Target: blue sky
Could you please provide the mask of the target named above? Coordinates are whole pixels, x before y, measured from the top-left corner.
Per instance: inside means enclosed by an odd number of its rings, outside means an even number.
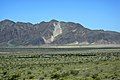
[[[93,29],[102,29],[106,30],[119,31],[120,33],[120,0],[0,0],[0,20],[9,19],[15,21],[29,22],[33,23],[37,23],[43,21],[48,21],[52,19],[54,19],[62,21],[67,21],[75,22],[79,23],[88,28]]]

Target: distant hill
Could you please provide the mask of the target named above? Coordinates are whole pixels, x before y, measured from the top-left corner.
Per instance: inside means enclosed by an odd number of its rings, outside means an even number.
[[[70,22],[66,22],[62,21],[52,20],[48,22],[43,22],[45,21],[36,24],[20,22],[16,22],[6,19],[7,20],[0,21],[0,46],[32,46],[36,46],[46,44],[57,44],[61,45],[66,44],[100,44],[120,44],[120,33],[118,32],[111,31],[97,30],[93,30],[86,28],[80,24],[78,23]]]

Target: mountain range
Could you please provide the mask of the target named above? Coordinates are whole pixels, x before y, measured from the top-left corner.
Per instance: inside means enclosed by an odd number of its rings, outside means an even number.
[[[6,19],[1,21],[0,22],[0,46],[37,46],[47,44],[59,45],[68,44],[82,44],[80,45],[85,44],[120,44],[120,34],[119,32],[111,31],[97,30],[93,30],[86,28],[80,24],[79,23],[69,22],[60,21],[54,20],[54,19],[48,22],[43,21],[39,23],[36,24],[20,22],[15,22],[11,20]]]

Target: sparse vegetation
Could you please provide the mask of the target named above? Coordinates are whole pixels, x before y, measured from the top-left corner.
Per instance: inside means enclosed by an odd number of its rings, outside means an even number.
[[[30,80],[34,79],[39,80],[119,80],[120,78],[120,48],[0,48],[0,80],[26,80],[26,79]]]

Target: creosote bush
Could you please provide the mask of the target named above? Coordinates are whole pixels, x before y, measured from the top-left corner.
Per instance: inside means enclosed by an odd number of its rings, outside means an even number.
[[[28,80],[26,79],[33,80],[75,80],[119,80],[120,78],[120,50],[119,48],[115,49],[116,48],[112,49],[105,49],[101,48],[99,49],[85,48],[63,49],[40,49],[42,48],[34,49],[29,48],[25,49],[18,48],[16,49],[12,49],[6,48],[8,49],[0,49],[1,53],[0,54],[0,80]],[[3,51],[4,53],[1,52]]]

